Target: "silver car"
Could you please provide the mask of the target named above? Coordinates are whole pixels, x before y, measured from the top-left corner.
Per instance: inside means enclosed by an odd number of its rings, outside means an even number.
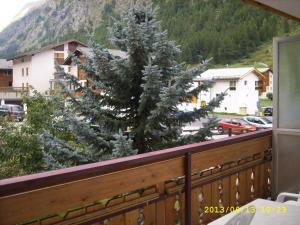
[[[272,128],[272,121],[271,121],[265,117],[245,116],[247,117],[243,117],[243,120],[252,125],[254,125],[258,128]]]

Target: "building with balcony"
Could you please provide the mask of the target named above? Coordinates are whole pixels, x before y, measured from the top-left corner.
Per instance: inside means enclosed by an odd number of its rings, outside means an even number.
[[[53,80],[56,69],[55,68],[56,64],[63,66],[65,60],[69,53],[74,51],[78,46],[86,46],[85,44],[79,41],[75,40],[70,40],[63,42],[46,46],[35,51],[30,52],[19,55],[12,58],[13,62],[13,87],[18,87],[30,89],[30,94],[32,94],[32,89],[42,93],[49,93],[52,84],[51,80]]]

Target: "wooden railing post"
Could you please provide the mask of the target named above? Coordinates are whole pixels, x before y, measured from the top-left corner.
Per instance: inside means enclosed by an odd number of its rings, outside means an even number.
[[[191,187],[191,152],[187,152],[185,155],[185,225],[191,225],[191,190],[192,192]]]

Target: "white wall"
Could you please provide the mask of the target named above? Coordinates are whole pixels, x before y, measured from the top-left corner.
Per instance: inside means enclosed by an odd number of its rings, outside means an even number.
[[[26,88],[26,83],[28,83],[30,86],[30,78],[32,74],[32,66],[31,61],[27,61],[29,62],[24,62],[16,64],[13,65],[13,87],[22,87],[22,82]],[[26,72],[26,68],[28,68],[29,75],[27,77]],[[24,76],[22,76],[22,69],[24,69]]]
[[[200,106],[202,101],[206,101],[207,103],[217,95],[227,90],[227,94],[219,107],[213,111],[217,112],[240,113],[240,107],[247,107],[247,114],[255,114],[257,110],[258,94],[259,96],[258,90],[255,90],[255,81],[258,81],[258,77],[253,73],[249,73],[248,75],[241,79],[237,80],[236,86],[236,90],[229,90],[230,80],[216,80],[213,86],[209,91],[205,93],[201,93],[198,99],[198,106]],[[245,85],[244,81],[247,81],[247,85]]]
[[[55,67],[54,62],[54,50],[50,49],[52,50],[47,50],[37,54],[32,57],[32,76],[30,76],[30,83],[33,88],[39,92],[43,93],[49,90],[50,86],[50,80],[54,78]]]

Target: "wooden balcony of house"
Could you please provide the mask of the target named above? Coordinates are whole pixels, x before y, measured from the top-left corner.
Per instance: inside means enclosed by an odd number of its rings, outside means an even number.
[[[21,100],[23,95],[28,95],[29,91],[28,88],[18,87],[0,87],[0,101],[1,99],[6,100]]]
[[[120,158],[102,162],[20,177],[13,178],[0,181],[0,224],[6,225],[15,224],[59,224],[63,225],[72,224],[145,225],[154,225],[205,224],[257,198],[266,198],[271,197],[272,130],[263,130],[228,138],[187,145],[124,158]],[[211,207],[217,207],[217,211]]]

